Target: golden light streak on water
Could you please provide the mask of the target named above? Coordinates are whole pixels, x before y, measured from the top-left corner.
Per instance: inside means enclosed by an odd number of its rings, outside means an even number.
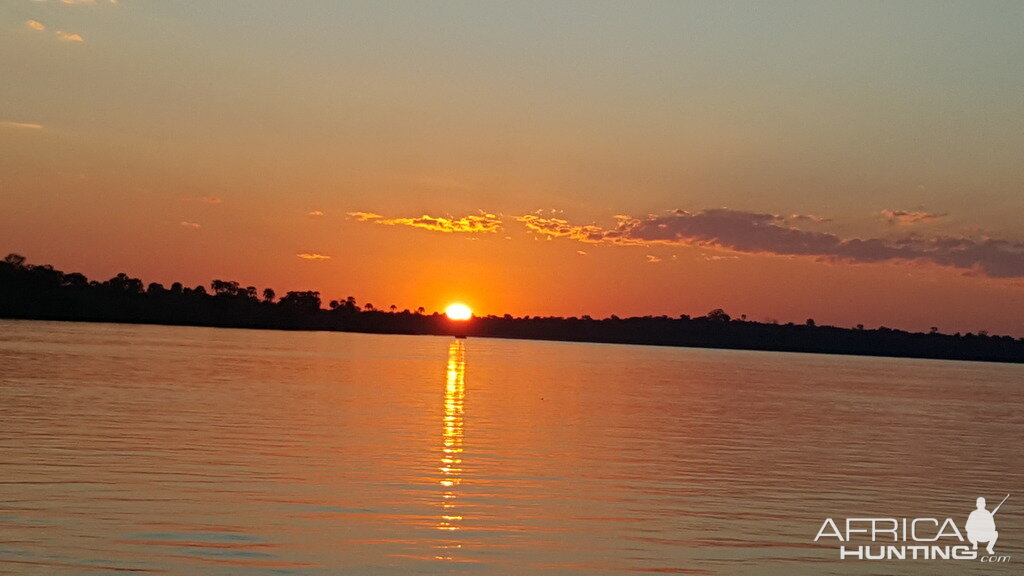
[[[465,374],[465,340],[457,339],[449,343],[444,396],[444,412],[442,433],[441,464],[439,468],[442,476],[439,482],[443,489],[441,507],[442,512],[436,526],[437,530],[448,532],[457,532],[464,517],[454,512],[458,495],[456,488],[461,482],[464,426]],[[439,545],[440,553],[434,557],[440,560],[454,560],[449,551],[463,547],[459,542],[451,541]]]

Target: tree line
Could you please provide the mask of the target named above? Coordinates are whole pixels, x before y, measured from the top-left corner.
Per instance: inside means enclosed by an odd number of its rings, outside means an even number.
[[[382,311],[369,303],[360,305],[353,296],[331,300],[324,306],[319,291],[290,291],[279,297],[272,288],[260,289],[227,280],[213,280],[209,286],[188,287],[176,282],[167,287],[121,273],[105,281],[90,280],[79,272],[66,273],[47,265],[32,265],[22,256],[13,253],[0,262],[0,318],[137,323],[263,329],[348,331],[377,333],[449,335],[760,350],[1018,362],[1024,362],[1024,338],[979,334],[941,334],[936,327],[926,333],[884,328],[820,326],[811,318],[800,324],[749,321],[745,316],[735,318],[719,308],[697,318],[686,315],[595,319],[590,317],[484,316],[465,322],[453,322],[437,312],[428,314],[422,307],[411,310],[391,306]]]

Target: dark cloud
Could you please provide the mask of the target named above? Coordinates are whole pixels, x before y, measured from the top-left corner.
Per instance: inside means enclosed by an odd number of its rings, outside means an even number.
[[[809,221],[819,223],[824,223],[831,222],[833,219],[811,214],[792,214],[787,218],[790,220],[798,220]]]
[[[948,215],[944,213],[932,213],[920,211],[888,210],[882,210],[883,217],[890,223],[902,225],[909,225],[939,219]]]
[[[793,256],[812,256],[830,260],[851,262],[926,261],[995,278],[1024,278],[1024,244],[993,239],[973,240],[969,238],[943,237],[925,238],[918,235],[909,235],[898,240],[875,238],[843,238],[831,233],[803,230],[787,224],[787,219],[778,215],[726,209],[712,209],[696,212],[676,210],[663,215],[651,215],[641,218],[617,215],[615,228],[605,229],[594,225],[578,226],[561,219],[529,215],[516,218],[530,230],[551,237],[568,237],[582,242],[645,245],[655,244],[688,245],[720,248],[742,253]]]

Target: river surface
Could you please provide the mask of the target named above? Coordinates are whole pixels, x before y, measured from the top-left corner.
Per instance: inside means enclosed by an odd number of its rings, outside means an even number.
[[[18,321],[0,321],[0,574],[95,574],[127,572],[193,575],[480,574],[966,574],[1021,573],[1024,560],[1024,365],[507,340]],[[961,530],[979,495],[993,508],[1009,492],[1011,496],[995,516],[1004,564],[970,560],[839,560],[839,541],[832,535],[813,541],[828,517],[844,528],[845,518],[952,518]],[[962,544],[944,536],[940,544]]]

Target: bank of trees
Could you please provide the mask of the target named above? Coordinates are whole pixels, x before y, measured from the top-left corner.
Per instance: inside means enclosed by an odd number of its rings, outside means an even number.
[[[142,280],[121,273],[106,281],[90,280],[80,273],[65,273],[47,265],[31,265],[22,256],[11,254],[0,262],[0,317],[9,318],[165,324],[228,327],[351,331],[385,333],[456,335],[743,349],[1024,362],[1024,339],[976,334],[913,333],[889,328],[866,329],[861,325],[851,329],[817,325],[812,318],[800,324],[748,321],[745,316],[734,318],[720,308],[698,318],[661,316],[592,318],[486,316],[459,323],[423,309],[401,310],[391,305],[386,312],[369,303],[360,304],[351,296],[323,302],[318,291],[290,291],[279,297],[273,289],[242,285],[238,282],[218,279],[205,286],[188,287],[176,282],[167,287],[157,283],[144,284]]]

